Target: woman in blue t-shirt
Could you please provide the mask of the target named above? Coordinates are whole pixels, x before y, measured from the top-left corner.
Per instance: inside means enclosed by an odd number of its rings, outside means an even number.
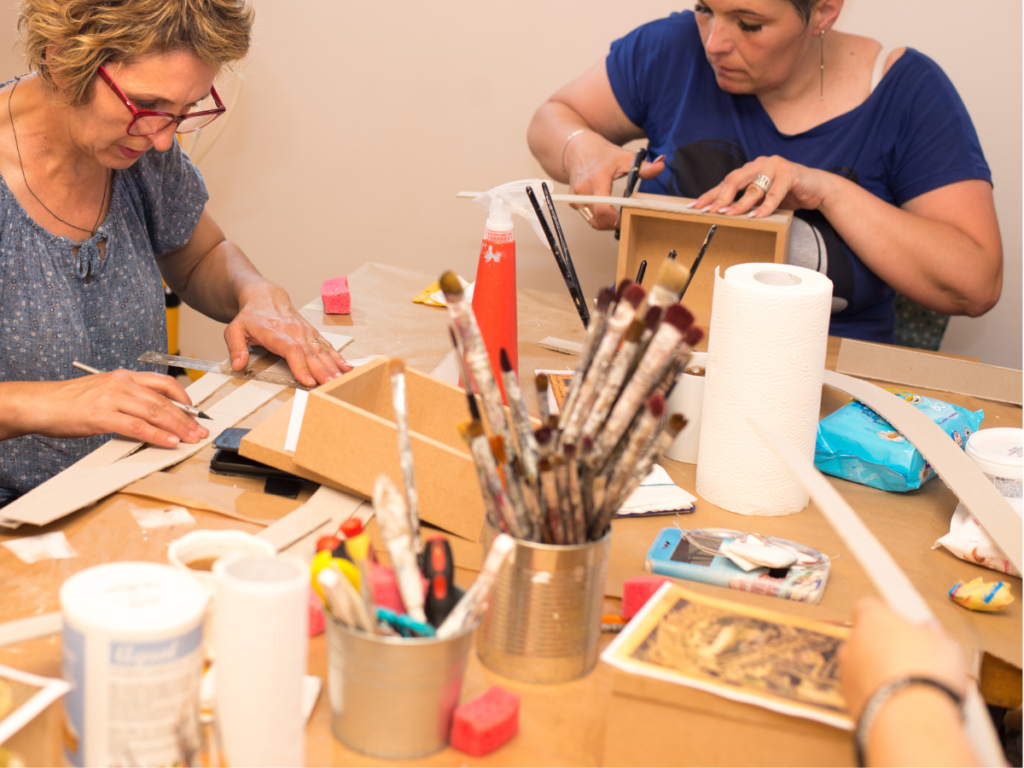
[[[695,198],[694,208],[727,215],[765,217],[779,207],[796,210],[789,261],[826,273],[834,283],[832,334],[885,342],[894,341],[893,297],[896,291],[931,309],[948,314],[982,315],[997,302],[1002,286],[1002,253],[989,172],[970,118],[950,81],[934,62],[911,48],[884,52],[877,41],[832,30],[844,0],[701,0],[693,9],[645,25],[612,44],[610,54],[539,107],[527,132],[530,147],[547,172],[578,194],[610,195],[612,180],[628,173],[634,155],[620,146],[633,139],[648,138],[648,160],[641,169],[641,191]],[[596,229],[613,229],[619,214],[610,205],[582,211]]]

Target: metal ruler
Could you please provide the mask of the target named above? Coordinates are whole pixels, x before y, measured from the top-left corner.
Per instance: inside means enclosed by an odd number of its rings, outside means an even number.
[[[256,371],[248,368],[241,371],[233,370],[230,363],[203,360],[149,351],[139,357],[138,361],[220,374],[242,379],[260,381],[295,388],[307,390],[312,389],[299,382],[289,374],[275,373],[267,371]]]

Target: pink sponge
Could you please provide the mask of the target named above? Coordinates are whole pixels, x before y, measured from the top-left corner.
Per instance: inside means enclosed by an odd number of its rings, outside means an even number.
[[[351,296],[349,290],[347,277],[337,277],[326,281],[322,284],[321,293],[325,312],[329,314],[351,314]]]
[[[622,618],[629,621],[638,612],[663,583],[671,581],[669,578],[654,576],[629,577],[623,581]]]
[[[486,693],[474,700],[458,707],[454,713],[450,742],[451,746],[470,755],[478,757],[489,753],[506,743],[518,732],[518,717],[520,697],[497,686],[492,686]]]
[[[318,635],[325,630],[325,618],[322,601],[311,585],[308,590],[308,636],[311,637]]]

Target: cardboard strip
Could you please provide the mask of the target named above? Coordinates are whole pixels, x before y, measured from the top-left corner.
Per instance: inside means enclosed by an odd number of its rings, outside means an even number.
[[[822,383],[849,395],[866,405],[884,418],[913,444],[1019,571],[1024,571],[1022,567],[1022,520],[974,462],[926,415],[906,401],[873,384],[835,372],[825,370]]]
[[[62,631],[62,614],[59,610],[49,613],[12,621],[0,624],[0,647],[17,644],[57,633]]]
[[[211,443],[223,430],[232,426],[274,397],[283,387],[260,382],[248,382],[206,411],[212,418],[206,425],[210,432],[208,437],[194,444],[181,443],[172,449],[148,447],[118,462],[86,472],[74,473],[70,483],[66,477],[62,482],[43,484],[3,508],[4,517],[22,523],[45,525],[91,504],[152,473],[181,462]]]
[[[582,352],[582,343],[560,339],[553,337],[547,337],[536,343],[541,347],[553,351],[564,354],[577,356]]]
[[[1021,371],[889,346],[848,339],[842,339],[836,366],[836,372],[903,385],[955,393],[996,401],[1021,405],[1024,401],[1024,379]]]
[[[890,607],[909,621],[919,624],[935,622],[935,617],[918,591],[890,554],[821,472],[786,439],[768,430],[755,422],[756,426],[805,488],[822,514],[838,532]],[[987,766],[1005,766],[1003,752],[977,685],[969,682],[963,707],[966,731],[977,756]],[[885,393],[886,397],[907,406],[916,413],[921,413],[902,400]],[[953,445],[946,435],[942,433],[942,440]],[[935,424],[922,414],[930,426]]]
[[[321,528],[329,525],[336,530],[342,522],[347,520],[364,504],[363,500],[326,486],[321,486],[303,506],[277,521],[257,535],[269,541],[280,551],[293,546],[312,533],[319,533]],[[371,515],[373,509],[367,506]]]

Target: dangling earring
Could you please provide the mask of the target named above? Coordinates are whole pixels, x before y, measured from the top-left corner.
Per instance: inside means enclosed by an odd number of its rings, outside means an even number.
[[[820,75],[820,100],[823,100],[824,96],[824,72],[825,68],[824,61],[824,39],[825,31],[823,28],[820,33],[820,46],[821,52]]]

